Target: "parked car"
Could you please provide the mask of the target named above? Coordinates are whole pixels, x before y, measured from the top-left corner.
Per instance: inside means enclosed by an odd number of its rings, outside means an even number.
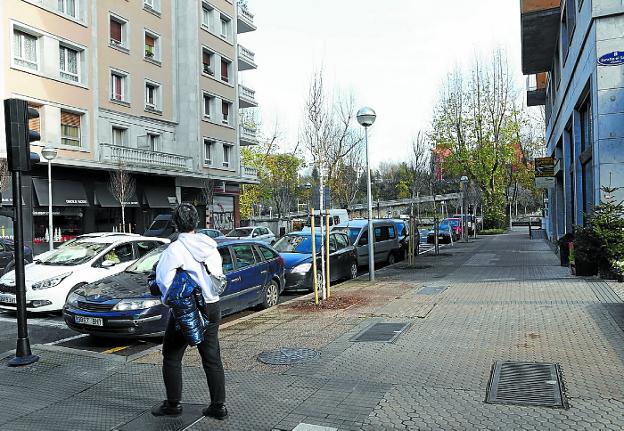
[[[216,229],[211,229],[207,228],[205,229],[201,229],[197,230],[197,232],[208,236],[214,239],[218,238],[222,238],[226,236],[220,231]]]
[[[123,271],[137,259],[157,247],[168,242],[166,239],[129,235],[123,236],[109,236],[80,239],[66,246],[56,250],[45,258],[38,259],[25,267],[26,295],[26,307],[28,311],[38,311],[45,312],[61,310],[69,293],[84,285]],[[0,308],[14,310],[16,306],[15,291],[15,272],[11,271],[0,278]]]
[[[452,218],[458,218],[463,220],[465,217],[465,221],[467,226],[467,231],[469,235],[473,235],[476,227],[476,220],[474,216],[469,214],[457,214],[452,216],[454,217]]]
[[[141,235],[131,233],[117,232],[93,232],[79,235],[73,238],[58,245],[54,250],[50,250],[39,254],[34,257],[34,260],[44,259],[56,250],[67,246],[73,243],[78,240],[88,238],[94,238],[116,236],[139,236]]]
[[[438,243],[450,243],[453,241],[457,241],[461,236],[461,219],[452,218],[448,218],[441,221],[438,226]],[[427,243],[431,244],[435,244],[435,227],[432,227],[432,230],[429,231],[427,237]]]
[[[330,209],[326,211],[329,213],[329,223],[330,229],[342,223],[347,223],[349,220],[348,213],[346,209]],[[315,227],[319,227],[321,223],[320,210],[314,210]],[[311,219],[309,216],[305,221],[304,226],[302,229],[303,232],[309,232],[311,229]],[[323,224],[327,223],[325,215],[323,219]]]
[[[396,225],[394,221],[390,219],[378,219],[373,221],[373,225],[375,236],[374,250],[375,256],[375,262],[385,262],[392,264],[401,259],[403,251],[398,238]],[[351,242],[356,247],[358,266],[368,266],[368,221],[364,219],[357,220],[351,220],[334,227],[333,231],[340,232],[347,234]]]
[[[0,274],[4,275],[6,273],[10,271],[14,268],[15,264],[15,252],[14,243],[11,239],[0,238]],[[29,246],[24,246],[24,257],[25,265],[33,261],[33,255],[32,250]]]
[[[275,242],[276,238],[274,233],[268,228],[263,226],[252,226],[248,227],[244,227],[236,228],[229,232],[225,237],[231,239],[251,239],[263,242],[271,245]]]
[[[164,333],[169,315],[169,309],[161,303],[160,298],[151,296],[146,278],[167,246],[165,245],[153,250],[121,273],[81,287],[70,294],[63,310],[63,315],[66,323],[70,328],[79,332],[106,337],[138,337],[159,336]],[[277,304],[280,295],[284,288],[284,262],[276,251],[266,244],[256,241],[248,241],[217,239],[218,248],[223,260],[223,269],[227,279],[227,286],[220,299],[221,313],[225,316],[253,306],[268,308]]]
[[[401,249],[398,256],[398,260],[402,260],[407,259],[409,251],[410,232],[409,231],[409,221],[404,219],[394,219],[393,221],[395,224],[397,232],[397,236]],[[414,254],[416,254],[420,243],[420,234],[418,230],[416,230],[414,245]]]
[[[144,236],[153,237],[168,238],[176,232],[176,229],[173,223],[172,214],[160,214],[154,219],[149,227],[144,231]]]
[[[275,248],[284,261],[286,272],[286,289],[302,289],[313,290],[312,251],[312,237],[311,232],[302,231],[289,233],[276,242]],[[341,232],[331,232],[329,240],[330,262],[330,282],[357,277],[358,273],[357,256],[355,248],[350,242],[348,236]],[[318,282],[320,285],[321,261],[320,253],[323,244],[320,233],[315,235],[315,244],[317,252]]]

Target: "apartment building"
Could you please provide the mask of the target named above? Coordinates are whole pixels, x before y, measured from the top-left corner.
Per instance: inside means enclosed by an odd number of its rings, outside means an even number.
[[[239,110],[257,106],[253,90],[238,84],[239,71],[255,68],[254,53],[237,44],[237,33],[255,30],[252,13],[229,0],[5,0],[0,3],[0,20],[3,30],[0,37],[0,84],[3,98],[16,97],[25,99],[40,112],[40,119],[31,124],[41,132],[41,142],[31,146],[36,153],[46,146],[58,148],[58,157],[52,161],[54,222],[66,234],[110,229],[120,223],[120,205],[109,189],[110,172],[123,169],[131,173],[136,183],[136,192],[126,200],[126,221],[140,233],[157,214],[165,212],[181,200],[196,203],[203,214],[215,214],[206,223],[228,230],[239,223],[238,198],[241,183],[256,181],[256,172],[240,164],[240,146],[256,144],[254,128],[239,123]],[[34,236],[41,236],[47,225],[47,170],[43,164],[32,169],[32,188]],[[205,211],[205,195],[213,195],[214,206]],[[2,195],[4,204],[11,204],[10,191]]]
[[[602,197],[601,186],[624,186],[624,40],[624,5],[621,0],[521,0],[522,70],[528,77],[527,100],[528,106],[544,106],[546,124],[547,154],[555,159],[555,180],[552,188],[547,189],[547,232],[553,241],[572,231],[574,225],[581,225],[592,208]],[[624,199],[624,189],[616,192],[616,198]]]

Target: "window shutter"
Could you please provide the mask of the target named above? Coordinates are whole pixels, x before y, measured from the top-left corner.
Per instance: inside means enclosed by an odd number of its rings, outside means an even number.
[[[145,45],[150,47],[153,48],[154,48],[155,44],[155,39],[152,37],[148,35],[145,35]]]
[[[68,112],[62,111],[61,112],[61,125],[63,125],[75,127],[80,127],[80,115]]]
[[[224,116],[227,116],[229,112],[229,104],[226,102],[222,102],[222,111]]]
[[[221,70],[222,80],[227,81],[228,81],[228,63],[222,60],[221,65]]]
[[[120,43],[122,42],[122,24],[112,19],[111,18],[110,25],[110,35],[111,39],[116,41]]]
[[[122,80],[121,76],[113,75],[113,96],[115,100],[122,100]]]
[[[210,54],[205,51],[203,53],[203,64],[209,66],[210,66],[211,63],[210,58]]]

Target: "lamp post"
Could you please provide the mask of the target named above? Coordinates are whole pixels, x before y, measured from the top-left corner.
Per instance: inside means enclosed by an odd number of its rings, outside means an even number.
[[[468,227],[466,209],[466,194],[467,186],[469,179],[465,175],[460,178],[460,182],[462,190],[462,215],[463,225],[462,234],[464,238],[465,242],[468,242],[468,231],[467,233]]]
[[[374,235],[372,219],[372,199],[371,182],[370,159],[370,154],[368,142],[368,127],[372,126],[376,119],[376,113],[372,108],[364,107],[357,112],[357,119],[359,124],[364,127],[365,131],[366,160],[367,182],[368,214],[368,249],[369,271],[369,279],[371,282],[375,280],[374,255]]]
[[[41,155],[47,160],[48,166],[48,227],[49,251],[54,249],[53,243],[54,239],[53,229],[52,198],[52,189],[51,168],[51,164],[52,160],[56,158],[57,154],[57,149],[50,147],[44,147],[41,152]]]

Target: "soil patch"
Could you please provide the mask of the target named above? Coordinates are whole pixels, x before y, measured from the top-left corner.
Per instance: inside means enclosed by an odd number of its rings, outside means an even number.
[[[319,300],[319,304],[317,306],[313,300],[299,301],[291,304],[286,307],[288,309],[306,312],[311,312],[329,310],[344,310],[351,307],[364,305],[368,303],[369,299],[365,297],[357,295],[353,295],[345,296],[341,295],[339,296],[332,296],[324,301]]]

